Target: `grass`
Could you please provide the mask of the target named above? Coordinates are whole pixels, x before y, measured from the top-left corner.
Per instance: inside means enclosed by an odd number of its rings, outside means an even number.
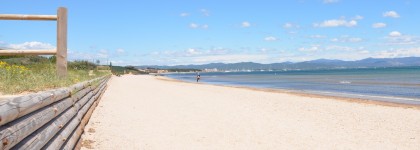
[[[67,78],[60,78],[56,75],[56,71],[55,64],[47,59],[38,62],[28,61],[31,63],[21,63],[9,62],[0,60],[0,94],[18,94],[28,92],[34,92],[61,87],[65,87],[84,81],[110,74],[109,72],[92,71],[94,75],[89,76],[89,72],[90,68],[76,67],[71,67],[73,62],[69,62],[68,74]]]

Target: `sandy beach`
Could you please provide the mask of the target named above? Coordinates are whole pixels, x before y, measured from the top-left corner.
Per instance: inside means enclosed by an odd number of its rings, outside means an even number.
[[[264,149],[420,149],[420,109],[341,100],[327,97],[315,97],[286,93],[219,86],[203,84],[179,82],[168,80],[162,77],[126,75],[121,77],[113,77],[109,82],[108,88],[85,129],[82,149],[144,149],[148,150],[187,149],[253,149],[257,150]]]

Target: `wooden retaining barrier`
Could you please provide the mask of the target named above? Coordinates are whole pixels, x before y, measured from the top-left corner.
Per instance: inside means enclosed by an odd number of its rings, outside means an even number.
[[[0,150],[17,149],[71,149],[80,148],[80,138],[87,123],[92,113],[99,101],[107,86],[107,82],[111,76],[105,76],[64,88],[47,91],[16,97],[11,97],[0,99]]]

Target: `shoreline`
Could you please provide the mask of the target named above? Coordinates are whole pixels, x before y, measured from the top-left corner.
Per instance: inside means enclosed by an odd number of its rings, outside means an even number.
[[[158,80],[162,80],[172,82],[176,82],[194,84],[204,84],[214,86],[228,87],[242,89],[246,89],[256,91],[275,93],[288,94],[305,97],[312,98],[330,99],[348,102],[355,103],[367,104],[372,105],[378,105],[383,106],[396,107],[414,109],[420,110],[420,105],[418,104],[407,104],[394,102],[384,101],[375,100],[369,99],[357,98],[343,97],[330,95],[326,95],[311,93],[307,93],[302,91],[288,90],[281,89],[267,88],[259,88],[253,87],[241,86],[214,84],[205,83],[201,82],[197,83],[174,79],[166,76],[155,76]]]
[[[346,102],[335,98],[305,95],[273,90],[213,85],[209,84],[184,82],[164,77],[157,77],[146,75],[125,75],[121,77],[115,77],[109,81],[109,85],[85,129],[85,133],[82,137],[83,149],[226,149],[385,149],[415,149],[420,146],[419,109],[413,109],[412,106],[403,108],[398,105],[386,106],[369,103]]]

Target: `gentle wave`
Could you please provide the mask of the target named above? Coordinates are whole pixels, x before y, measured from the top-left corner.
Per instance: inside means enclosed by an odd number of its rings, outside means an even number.
[[[403,103],[418,103],[420,100],[420,67],[415,68],[399,68],[365,69],[331,70],[294,71],[259,72],[223,72],[201,73],[201,82],[216,84],[253,87],[258,88],[265,88],[282,89],[300,91],[317,91],[318,94],[338,95],[344,97],[354,97],[374,100],[389,101]],[[191,82],[195,82],[195,73],[187,74],[172,74],[166,75],[172,78]]]
[[[341,81],[338,83],[343,84],[351,84],[351,82],[349,81]]]

